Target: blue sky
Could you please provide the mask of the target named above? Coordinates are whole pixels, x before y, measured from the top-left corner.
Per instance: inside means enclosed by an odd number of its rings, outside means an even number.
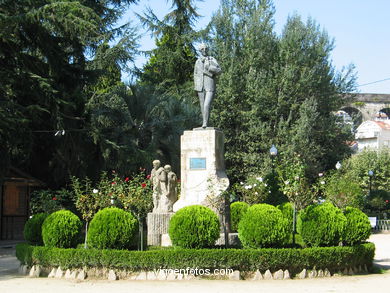
[[[333,65],[339,70],[351,63],[355,64],[359,84],[358,91],[362,93],[379,93],[390,94],[390,0],[375,0],[371,1],[363,0],[273,0],[276,10],[275,19],[275,32],[280,33],[289,15],[296,13],[304,20],[311,16],[335,41],[335,48],[332,55]],[[133,12],[142,13],[147,5],[161,18],[170,10],[170,1],[160,0],[140,0],[138,5],[132,5],[125,18],[130,18],[134,20]],[[197,27],[202,28],[208,23],[212,15],[219,7],[219,0],[207,0],[195,2],[199,13],[203,16],[198,22]],[[139,31],[142,36],[140,50],[147,50],[153,48],[154,42],[140,26]],[[144,59],[138,57],[136,64],[141,65]],[[363,85],[385,79],[388,80],[367,85]]]

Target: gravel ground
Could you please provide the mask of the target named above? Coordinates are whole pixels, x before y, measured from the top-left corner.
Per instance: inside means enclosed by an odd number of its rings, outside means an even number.
[[[294,293],[313,292],[317,293],[326,292],[389,292],[390,284],[390,234],[374,234],[370,237],[370,241],[376,244],[375,264],[384,270],[382,274],[377,274],[337,277],[317,279],[271,281],[227,281],[207,280],[185,281],[114,281],[96,280],[76,281],[42,278],[30,278],[17,275],[18,262],[13,255],[14,249],[4,249],[0,248],[0,289],[1,293],[25,292],[44,293],[48,292],[85,293],[91,292],[96,293],[106,293],[110,291],[115,293],[130,292],[144,293],[156,291],[161,292],[180,293],[184,292],[188,293],[211,292],[215,293],[242,292],[248,293],[253,292],[270,292],[274,293],[285,292]]]

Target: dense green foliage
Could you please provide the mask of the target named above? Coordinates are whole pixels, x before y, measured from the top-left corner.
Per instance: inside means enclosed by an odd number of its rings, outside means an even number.
[[[372,190],[381,190],[390,191],[390,148],[384,148],[378,151],[376,150],[371,150],[367,149],[357,154],[342,162],[342,167],[340,170],[340,172],[347,174],[350,178],[359,184],[361,188],[365,191],[365,194],[368,194],[369,188],[370,177],[368,174],[369,170],[373,171],[372,186]]]
[[[288,220],[285,219],[281,211],[275,207],[267,204],[256,204],[249,208],[239,223],[238,228],[239,238],[242,244],[246,248],[280,247],[285,243],[289,235],[288,226]]]
[[[233,232],[237,232],[238,228],[238,225],[243,216],[246,212],[249,207],[249,205],[245,202],[235,202],[230,205],[230,213],[231,227],[231,231]]]
[[[64,209],[74,212],[76,211],[75,202],[75,196],[73,192],[64,188],[58,190],[37,190],[31,193],[30,198],[29,206],[30,210],[30,214],[45,213],[51,214],[52,213],[59,210]]]
[[[121,209],[115,208],[106,208],[96,213],[89,225],[87,241],[89,247],[101,249],[128,249],[136,243],[134,238],[138,229],[138,224],[136,219],[132,215],[132,214]]]
[[[343,241],[346,245],[355,245],[363,242],[367,240],[371,234],[371,227],[370,222],[366,214],[365,214],[360,210],[356,208],[350,207],[346,207],[344,214],[347,220],[345,229],[342,237]]]
[[[299,154],[295,153],[292,157],[284,158],[284,160],[278,165],[277,170],[279,178],[280,186],[281,191],[285,194],[289,201],[294,205],[297,210],[300,210],[304,208],[308,205],[313,203],[316,194],[309,183],[307,171],[309,170],[308,165],[304,163],[302,158]]]
[[[329,269],[332,273],[342,271],[347,268],[362,266],[372,267],[375,249],[374,244],[369,243],[361,245],[348,247],[331,247],[295,249],[182,249],[143,251],[111,250],[83,249],[64,249],[29,246],[25,244],[18,244],[16,250],[17,257],[22,263],[30,265],[39,264],[46,267],[60,267],[64,269],[71,268],[98,267],[131,271],[148,271],[157,270],[162,268],[173,269],[200,268],[229,268],[242,271],[254,271],[259,270],[263,273],[268,269],[272,272],[281,269],[288,269],[291,275],[297,274],[305,268]]]
[[[39,213],[34,215],[25,223],[23,234],[24,235],[24,239],[29,243],[33,245],[43,245],[42,232],[42,225],[45,219],[47,218],[48,214],[44,213]]]
[[[329,203],[326,203],[318,205],[310,205],[299,213],[297,229],[298,232],[307,246],[317,247],[322,246],[337,246],[342,240],[343,234],[345,230],[345,226],[347,221],[341,210]]]
[[[176,212],[171,219],[169,225],[169,235],[174,246],[185,248],[204,248],[213,246],[220,235],[220,223],[217,215],[210,209],[206,207],[198,205],[191,205],[193,206],[188,206],[181,209]]]
[[[365,204],[365,209],[366,211],[377,215],[380,212],[388,212],[390,209],[390,193],[389,191],[381,190],[374,190],[367,196]]]
[[[100,130],[90,123],[91,115],[86,109],[86,105],[91,97],[99,95],[98,90],[102,79],[115,79],[110,85],[105,86],[106,89],[120,80],[120,74],[113,77],[112,68],[125,68],[126,63],[131,60],[135,53],[135,34],[127,24],[120,27],[115,26],[126,6],[134,0],[82,1],[27,1],[23,0],[15,1],[6,0],[0,2],[0,62],[1,66],[0,77],[2,81],[0,87],[0,115],[1,163],[17,165],[54,187],[63,186],[70,174],[83,175],[90,173],[106,164],[103,152],[114,151],[117,141],[110,140],[110,136],[114,129],[103,138],[112,143],[109,148],[101,149],[101,144],[91,139],[91,134]],[[114,160],[110,165],[116,165]]]
[[[390,153],[389,148],[382,148],[380,151],[367,149],[354,155],[349,158],[342,161],[342,167],[338,170],[325,177],[325,184],[324,189],[326,197],[336,205],[342,208],[349,206],[353,206],[365,210],[366,213],[380,217],[382,213],[390,209]],[[369,177],[369,171],[373,171],[373,176]],[[371,194],[370,191],[370,184],[371,186]]]
[[[136,71],[131,84],[121,82],[121,72],[128,71],[137,51],[137,38],[135,30],[129,24],[119,25],[118,21],[133,0],[86,1],[7,1],[0,2],[0,62],[1,66],[0,105],[0,181],[10,163],[25,170],[54,188],[66,186],[70,175],[97,180],[102,171],[115,170],[122,176],[126,176],[147,165],[156,158],[170,163],[175,171],[179,169],[179,138],[184,129],[190,129],[197,125],[200,113],[197,98],[193,90],[193,67],[196,57],[195,43],[204,41],[210,45],[211,53],[218,61],[223,71],[218,80],[210,124],[223,129],[226,136],[226,164],[232,183],[237,183],[257,174],[270,173],[271,163],[268,152],[271,142],[278,146],[280,155],[274,162],[275,166],[298,153],[302,158],[309,184],[315,174],[333,167],[335,162],[348,155],[348,148],[343,142],[350,138],[350,133],[338,125],[332,113],[345,103],[340,94],[354,89],[354,78],[350,70],[344,74],[335,71],[330,59],[333,43],[326,33],[310,18],[305,24],[297,15],[290,17],[280,35],[276,34],[274,28],[274,8],[271,0],[224,0],[205,31],[196,32],[193,27],[199,16],[196,10],[196,1],[169,1],[172,9],[160,20],[153,12],[153,7],[140,16],[142,22],[155,37],[156,48],[145,54],[149,57],[144,67]],[[266,197],[265,188],[260,198],[251,193],[253,201],[280,204],[278,182],[274,176],[270,196]]]
[[[348,206],[354,207],[362,209],[364,206],[364,193],[362,189],[357,182],[355,182],[349,177],[345,176],[341,176],[336,171],[332,176],[328,176],[326,181],[325,190],[325,196],[327,200],[331,202],[336,206],[342,209],[346,208]]]
[[[212,114],[212,122],[215,126],[225,130],[226,140],[226,161],[229,178],[235,181],[242,180],[249,174],[256,174],[262,168],[269,169],[271,164],[268,150],[273,142],[278,148],[283,158],[292,157],[294,153],[300,154],[307,168],[306,172],[310,179],[320,172],[334,167],[335,162],[349,153],[348,147],[344,142],[351,137],[351,133],[339,126],[333,113],[345,103],[339,94],[353,89],[354,77],[349,70],[344,75],[335,71],[330,60],[333,43],[327,34],[310,18],[305,24],[298,15],[290,16],[281,35],[277,36],[274,30],[274,9],[271,1],[235,0],[224,0],[211,22],[210,44],[223,71],[219,78],[214,110]]]
[[[75,247],[81,241],[80,236],[82,223],[80,219],[73,213],[67,210],[61,210],[51,214],[47,217],[43,223],[42,228],[42,236],[44,245],[48,247],[69,248]]]
[[[290,202],[286,202],[286,203],[279,205],[277,207],[282,213],[284,218],[288,220],[288,231],[291,232],[292,232],[293,228],[293,221],[294,211],[293,206]]]
[[[156,48],[149,52],[149,61],[144,67],[140,77],[142,83],[154,85],[157,91],[161,93],[169,93],[171,96],[176,91],[183,91],[188,93],[185,84],[192,80],[193,66],[196,59],[196,52],[193,43],[196,37],[196,33],[193,27],[194,23],[199,17],[193,0],[186,1],[176,0],[171,0],[173,10],[171,11],[160,21],[150,8],[143,16],[139,15],[141,21],[156,37]]]

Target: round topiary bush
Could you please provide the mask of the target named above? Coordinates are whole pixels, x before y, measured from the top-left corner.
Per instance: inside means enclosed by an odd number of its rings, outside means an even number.
[[[232,232],[237,232],[238,228],[238,224],[241,219],[246,212],[249,207],[249,205],[245,202],[235,202],[230,205],[230,212],[231,228]]]
[[[281,211],[283,215],[288,221],[288,231],[291,232],[292,232],[293,228],[293,224],[294,210],[293,206],[290,202],[286,202],[286,203],[278,205],[277,208]]]
[[[138,231],[138,221],[132,214],[121,209],[113,207],[109,207],[99,211],[95,215],[91,221],[88,229],[87,242],[90,247],[101,249],[128,249],[132,247],[135,241],[136,232]]]
[[[30,244],[35,245],[43,245],[42,232],[42,225],[44,221],[48,216],[48,214],[46,213],[38,213],[34,215],[26,222],[26,223],[24,227],[24,237],[26,241]]]
[[[350,207],[346,207],[344,214],[346,218],[346,225],[343,236],[343,241],[345,245],[353,245],[358,244],[368,239],[371,233],[371,225],[367,215],[360,210],[356,208]]]
[[[283,245],[289,237],[288,222],[278,208],[267,204],[255,204],[249,208],[239,223],[238,228],[239,238],[242,244],[246,248],[278,247]]]
[[[81,230],[82,222],[76,215],[71,212],[67,210],[60,210],[49,215],[45,220],[42,226],[42,235],[43,241],[45,246],[51,247],[68,248],[76,247],[80,239]]]
[[[198,205],[191,205],[183,208],[177,211],[172,217],[169,224],[169,235],[174,246],[178,246],[184,248],[201,248],[213,246],[220,235],[220,223],[217,215],[210,209],[206,207]]]
[[[305,245],[314,247],[325,246],[337,246],[342,239],[346,223],[346,218],[340,209],[328,202],[323,204],[309,206],[300,212],[298,219],[297,228],[298,232],[301,236],[305,244]]]

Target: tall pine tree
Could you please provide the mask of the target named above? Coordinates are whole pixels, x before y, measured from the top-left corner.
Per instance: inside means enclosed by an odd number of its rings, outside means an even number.
[[[331,63],[330,56],[333,44],[326,33],[320,29],[310,18],[305,25],[298,16],[290,17],[281,36],[277,36],[274,30],[274,8],[271,0],[223,0],[217,14],[212,19],[210,41],[223,70],[219,79],[212,118],[215,125],[224,130],[226,138],[226,157],[229,176],[235,181],[244,179],[251,174],[259,174],[263,169],[270,170],[270,161],[269,150],[272,144],[276,144],[284,160],[295,154],[300,154],[304,164],[311,167],[306,171],[309,177],[331,166],[339,159],[348,154],[348,149],[344,144],[350,135],[339,128],[333,112],[339,109],[343,102],[340,97],[341,93],[351,90],[354,84],[354,77],[351,71],[343,74],[336,72]]]

